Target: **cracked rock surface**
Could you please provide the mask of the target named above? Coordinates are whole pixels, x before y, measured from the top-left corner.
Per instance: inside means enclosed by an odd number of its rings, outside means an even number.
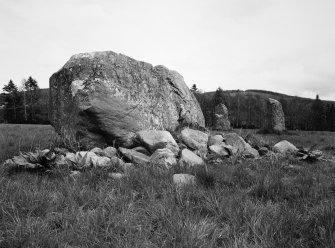
[[[180,125],[186,124],[204,127],[205,123],[203,114],[197,101],[186,85],[182,76],[177,72],[170,70],[163,66],[156,66],[130,58],[124,55],[109,51],[105,52],[84,53],[72,56],[68,62],[57,72],[50,77],[50,119],[57,132],[62,134],[69,138],[78,138],[84,143],[91,146],[99,146],[116,144],[125,147],[130,147],[134,145],[137,131],[150,129],[167,130],[173,131]]]

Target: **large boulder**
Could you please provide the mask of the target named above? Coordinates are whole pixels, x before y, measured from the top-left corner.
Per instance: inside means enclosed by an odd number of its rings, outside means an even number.
[[[153,66],[148,63],[138,61],[124,55],[109,51],[103,52],[84,53],[72,56],[68,62],[57,72],[50,77],[50,99],[49,118],[56,131],[69,139],[80,139],[83,144],[100,147],[107,144],[114,144],[125,147],[130,147],[134,145],[135,135],[139,130],[158,129],[175,130],[181,125],[188,124],[194,126],[205,126],[204,117],[197,101],[186,85],[183,78],[179,73],[170,70],[163,66]]]
[[[228,110],[226,106],[222,103],[218,105],[217,105],[214,110],[214,129],[217,130],[230,130],[231,128],[231,126],[228,115]]]
[[[265,125],[265,129],[272,132],[281,132],[285,130],[285,119],[284,114],[281,103],[278,101],[274,99],[269,98],[267,102],[267,109]]]
[[[150,130],[146,130],[148,131],[142,131],[138,132],[138,138],[141,143],[142,144],[148,148],[152,153],[156,151],[155,150],[159,149],[166,148],[170,149],[173,153],[177,155],[179,151],[179,147],[178,145],[172,136],[168,131]]]

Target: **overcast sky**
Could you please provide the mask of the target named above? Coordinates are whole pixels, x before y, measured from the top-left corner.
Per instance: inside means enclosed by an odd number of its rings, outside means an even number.
[[[316,94],[320,94],[321,99],[335,100],[335,0],[159,0],[0,0],[0,89],[11,79],[17,84],[30,75],[37,80],[41,88],[47,88],[49,84],[49,77],[63,66],[73,54],[85,52],[111,50],[156,65],[161,64],[182,74],[188,86],[194,84],[205,91],[212,91],[220,87],[224,89],[262,89],[294,95],[314,98]]]

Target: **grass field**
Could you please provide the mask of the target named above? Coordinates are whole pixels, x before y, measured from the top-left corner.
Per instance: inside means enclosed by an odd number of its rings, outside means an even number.
[[[150,166],[133,170],[122,180],[114,180],[108,177],[108,172],[114,169],[86,171],[75,180],[65,171],[57,171],[46,175],[23,172],[12,174],[1,168],[0,175],[0,247],[237,247],[335,247],[335,165],[330,162],[305,163],[292,157],[285,158],[270,158],[259,160],[245,160],[240,162],[230,158],[218,166],[208,165],[208,171],[201,169],[184,169],[176,167],[171,171],[160,171]],[[21,136],[13,126],[1,126],[1,136],[5,130],[7,136],[1,137],[1,147],[6,147],[8,153],[17,153],[19,148],[28,150],[37,145],[45,147],[50,146],[54,136],[52,128],[46,126],[20,127]],[[261,136],[271,144],[283,139],[287,139],[297,145],[308,147],[314,145],[330,154],[334,152],[335,133],[307,132],[294,132],[284,136],[268,135]],[[188,172],[196,175],[198,181],[197,185],[181,189],[175,188],[171,179],[174,172]],[[251,130],[235,130],[243,135]],[[6,143],[11,141],[14,143],[7,149]],[[25,142],[17,144],[20,139]],[[2,152],[2,156],[8,156]]]

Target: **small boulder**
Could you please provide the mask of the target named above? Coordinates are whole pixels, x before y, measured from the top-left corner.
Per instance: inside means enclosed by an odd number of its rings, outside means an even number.
[[[177,164],[177,162],[176,158],[174,154],[170,149],[166,148],[162,149],[158,149],[151,155],[150,159],[150,163],[156,165],[160,167],[164,167],[168,169]]]
[[[201,158],[191,151],[187,149],[183,149],[185,150],[182,150],[181,155],[180,164],[184,166],[195,166],[204,165],[204,160],[203,162],[202,158]]]
[[[286,140],[283,140],[274,145],[273,150],[277,153],[285,154],[292,153],[296,153],[298,151],[297,147],[296,147],[292,144]]]
[[[119,180],[123,178],[124,176],[124,174],[122,173],[109,173],[108,176],[116,180]]]
[[[229,156],[229,152],[226,150],[224,145],[211,145],[209,148],[209,149],[211,152],[212,153],[219,156]]]
[[[79,171],[71,171],[70,176],[71,178],[76,179],[81,175],[81,172]]]
[[[200,150],[207,149],[208,138],[208,134],[205,133],[198,130],[191,129],[187,128],[186,128],[181,131],[181,137],[184,143],[190,148],[194,150]]]
[[[96,157],[96,158],[92,160],[93,167],[108,167],[112,165],[111,160],[110,158],[106,157]]]
[[[143,154],[130,149],[120,147],[119,150],[119,151],[121,154],[132,162],[141,165],[147,165],[145,164],[149,163],[150,157],[147,156]]]
[[[170,133],[170,132],[166,131],[154,130],[145,130],[137,133],[139,141],[153,153],[155,150],[159,149],[166,148],[170,149],[173,153],[177,155],[179,152],[179,147],[174,139]]]
[[[76,161],[76,165],[79,167],[89,167],[94,164],[96,164],[98,159],[99,159],[99,155],[98,157],[95,153],[88,151],[79,151],[81,152],[77,152],[75,156]]]
[[[139,146],[138,147],[132,148],[132,150],[145,154],[145,155],[150,156],[151,154],[145,147]]]
[[[252,148],[250,144],[246,143],[245,148],[245,149],[242,154],[243,155],[248,158],[259,158],[259,153],[256,149]]]
[[[116,166],[119,167],[123,168],[124,164],[125,164],[123,160],[115,156],[115,157],[110,158],[111,163]]]
[[[96,147],[90,150],[90,152],[92,152],[98,155],[103,156],[104,155],[104,151],[100,148],[98,147]]]
[[[192,185],[196,184],[196,180],[195,176],[188,174],[174,174],[173,177],[173,183],[178,187],[186,186],[188,185]]]
[[[117,153],[117,149],[113,147],[110,146],[103,149],[104,154],[102,155],[110,158],[115,157]]]
[[[224,139],[226,144],[233,147],[237,149],[237,152],[235,153],[243,153],[246,147],[246,142],[243,140],[244,139],[237,134],[235,133],[228,133],[223,136],[223,140]]]
[[[208,146],[217,145],[219,145],[223,143],[223,136],[221,135],[212,135],[214,136],[209,136],[208,142]]]

